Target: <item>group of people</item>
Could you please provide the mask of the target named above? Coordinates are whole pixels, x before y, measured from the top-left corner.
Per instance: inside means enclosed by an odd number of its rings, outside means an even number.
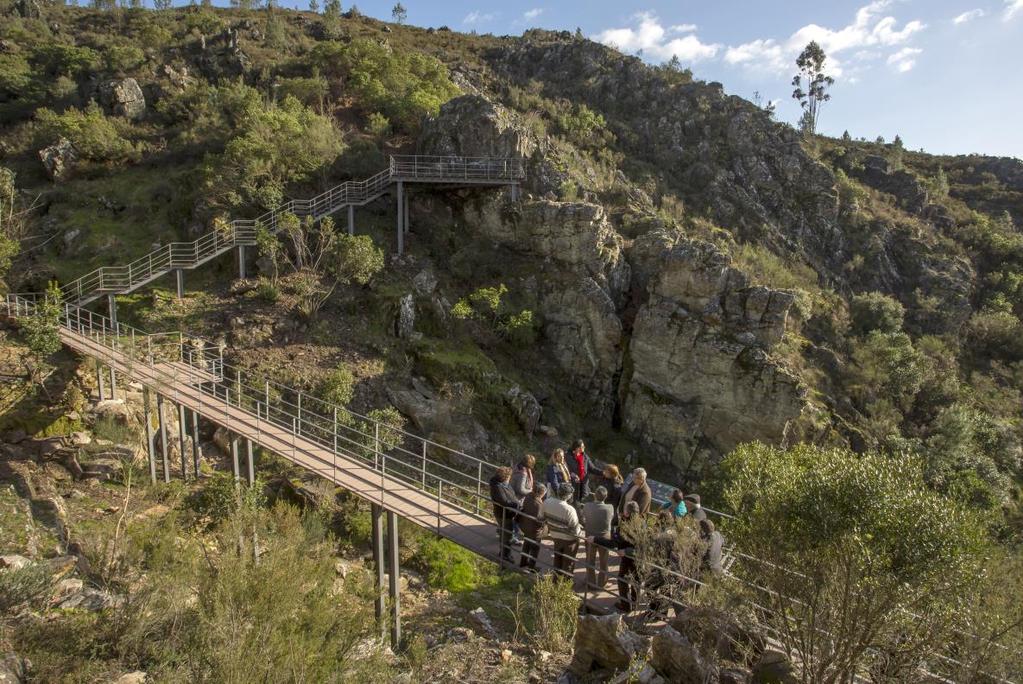
[[[572,578],[580,545],[585,545],[587,584],[594,589],[603,589],[609,582],[609,554],[613,552],[620,556],[618,577],[619,609],[630,611],[637,600],[638,571],[636,557],[639,525],[652,524],[664,532],[682,517],[694,520],[705,549],[701,561],[704,571],[711,574],[721,574],[723,539],[701,506],[699,495],[675,489],[668,500],[654,510],[653,495],[644,468],[635,468],[627,479],[623,478],[617,466],[610,464],[598,469],[587,453],[582,440],[576,440],[567,454],[561,448],[552,453],[541,483],[535,476],[536,457],[528,454],[512,468],[500,467],[489,482],[503,561],[512,563],[512,548],[520,545],[519,565],[528,572],[535,572],[542,539],[552,540],[555,570],[561,577]]]

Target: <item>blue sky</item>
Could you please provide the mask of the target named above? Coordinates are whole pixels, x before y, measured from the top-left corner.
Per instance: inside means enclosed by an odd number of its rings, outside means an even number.
[[[823,109],[820,128],[825,134],[891,138],[900,133],[907,147],[941,153],[980,153],[1023,157],[1023,0],[873,0],[844,1],[692,0],[630,2],[450,0],[440,3],[405,0],[409,23],[496,34],[519,34],[528,27],[574,30],[578,26],[586,35],[658,64],[676,54],[700,79],[721,81],[728,92],[750,98],[757,91],[764,100],[778,101],[778,119],[795,122],[799,116],[798,105],[790,98],[794,58],[809,39],[816,39],[825,47],[836,82],[831,101]],[[393,0],[358,2],[361,12],[388,19]]]

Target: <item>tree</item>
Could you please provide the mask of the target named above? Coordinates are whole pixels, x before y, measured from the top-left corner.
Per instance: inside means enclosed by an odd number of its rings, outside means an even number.
[[[13,261],[20,249],[20,243],[27,236],[29,216],[38,203],[38,196],[31,202],[27,204],[21,201],[15,184],[16,174],[5,167],[0,166],[0,290],[2,290]]]
[[[815,41],[810,41],[798,57],[796,63],[798,70],[797,74],[793,77],[792,84],[795,88],[791,97],[798,100],[806,115],[802,122],[804,131],[812,135],[816,132],[819,121],[821,107],[831,97],[827,90],[835,82],[832,77],[824,73],[824,68],[826,56],[820,45]],[[806,90],[802,89],[805,80]]]
[[[154,8],[157,10],[169,10],[172,6],[172,0],[153,0],[154,4]]]
[[[407,18],[407,11],[401,2],[397,2],[392,9],[392,17],[395,22],[403,25]]]
[[[842,141],[847,142],[851,141],[852,140],[851,136],[848,131],[849,130],[845,130],[843,133],[842,137]]]
[[[31,315],[19,319],[20,332],[30,353],[25,358],[26,371],[32,382],[39,385],[45,391],[44,380],[50,368],[48,359],[62,347],[59,332],[62,307],[62,293],[56,282],[51,280],[43,297],[36,301],[34,310]]]
[[[865,335],[871,331],[878,330],[884,333],[892,333],[899,332],[903,325],[905,310],[902,304],[893,298],[880,292],[867,293],[854,295],[850,301],[850,314],[852,321],[852,332],[857,335]]]
[[[984,551],[982,525],[960,501],[946,498],[926,487],[919,460],[804,444],[786,451],[757,443],[738,447],[723,463],[727,481],[724,498],[738,517],[727,526],[731,542],[748,557],[732,569],[746,584],[734,583],[737,592],[769,610],[758,613],[774,632],[788,654],[802,663],[799,673],[803,682],[849,682],[858,671],[871,670],[873,681],[907,681],[916,670],[925,654],[944,647],[961,612],[969,602]]]
[[[320,6],[317,0],[310,0],[309,5],[309,9],[311,12],[318,13],[320,8]]]

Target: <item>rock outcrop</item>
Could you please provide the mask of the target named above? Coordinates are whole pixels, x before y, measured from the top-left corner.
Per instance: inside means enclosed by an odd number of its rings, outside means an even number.
[[[142,118],[146,109],[146,103],[144,95],[137,81],[133,78],[107,80],[99,85],[100,102],[106,111],[111,115],[134,119]]]
[[[57,142],[39,151],[39,157],[49,178],[54,181],[61,181],[69,177],[78,162],[78,153],[72,142],[62,136]]]

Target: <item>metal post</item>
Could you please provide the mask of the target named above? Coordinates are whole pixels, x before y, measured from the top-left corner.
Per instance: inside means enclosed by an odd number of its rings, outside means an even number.
[[[302,417],[302,393],[299,391],[297,399],[297,427],[296,434],[301,433]]]
[[[157,394],[157,407],[158,419],[161,441],[161,449],[163,465],[164,480],[165,484],[170,482],[170,476],[168,454],[168,442],[167,437],[166,422],[164,414],[164,401],[162,395]]]
[[[150,408],[150,394],[148,386],[143,386],[143,396],[144,418],[146,434],[147,453],[148,455],[151,479],[152,484],[156,485],[156,458],[154,440],[155,434],[152,428]]]
[[[426,489],[427,458],[427,444],[424,439],[422,442],[422,483],[423,489]]]
[[[404,251],[403,207],[404,199],[404,192],[403,181],[398,180],[396,192],[397,196],[396,210],[397,220],[397,253],[400,257]]]
[[[338,448],[338,433],[337,408],[333,406],[333,433],[332,431],[333,439],[332,464],[332,479],[336,479],[336,460]]]
[[[179,403],[178,408],[179,428],[180,455],[182,475],[182,479],[187,481],[186,440],[187,433],[186,430],[186,407]]]
[[[230,442],[232,461],[233,474],[236,485],[237,486],[240,479],[240,468],[238,444],[239,440],[237,436],[232,435]]]
[[[353,203],[348,206],[348,232],[349,236],[354,235],[355,224],[354,221],[354,212],[355,208]]]
[[[383,510],[379,504],[372,503],[371,508],[371,525],[373,554],[375,569],[375,588],[376,592],[374,604],[376,617],[381,629],[381,634],[384,634],[385,601],[384,592],[384,557]]]
[[[176,285],[177,298],[182,300],[184,293],[184,288],[183,269],[179,268],[175,269]]]
[[[250,486],[254,484],[255,480],[254,449],[253,444],[251,439],[246,439],[247,459],[247,481]]]
[[[397,651],[401,640],[400,614],[399,577],[399,560],[398,519],[394,512],[388,511],[387,515],[388,521],[388,542],[389,546],[388,561],[389,587],[391,606],[391,640],[392,650]]]
[[[200,475],[200,467],[201,451],[198,424],[198,412],[192,409],[191,414],[192,431],[191,429],[192,441],[193,463],[195,476],[197,480]],[[200,404],[201,402],[201,389],[200,391]]]
[[[117,325],[117,320],[116,297],[115,293],[110,293],[107,295],[108,301],[108,311],[111,324],[114,329],[116,335]]]
[[[106,397],[105,395],[104,374],[100,361],[97,357],[96,362],[96,372],[98,383],[99,401],[105,401]]]
[[[115,401],[116,398],[116,372],[113,366],[109,366],[110,376],[110,398]]]
[[[242,279],[246,279],[245,260],[245,245],[238,245],[238,256],[239,278]]]
[[[403,228],[405,233],[408,234],[410,230],[409,220],[410,210],[410,193],[406,192],[404,196],[403,215]]]

